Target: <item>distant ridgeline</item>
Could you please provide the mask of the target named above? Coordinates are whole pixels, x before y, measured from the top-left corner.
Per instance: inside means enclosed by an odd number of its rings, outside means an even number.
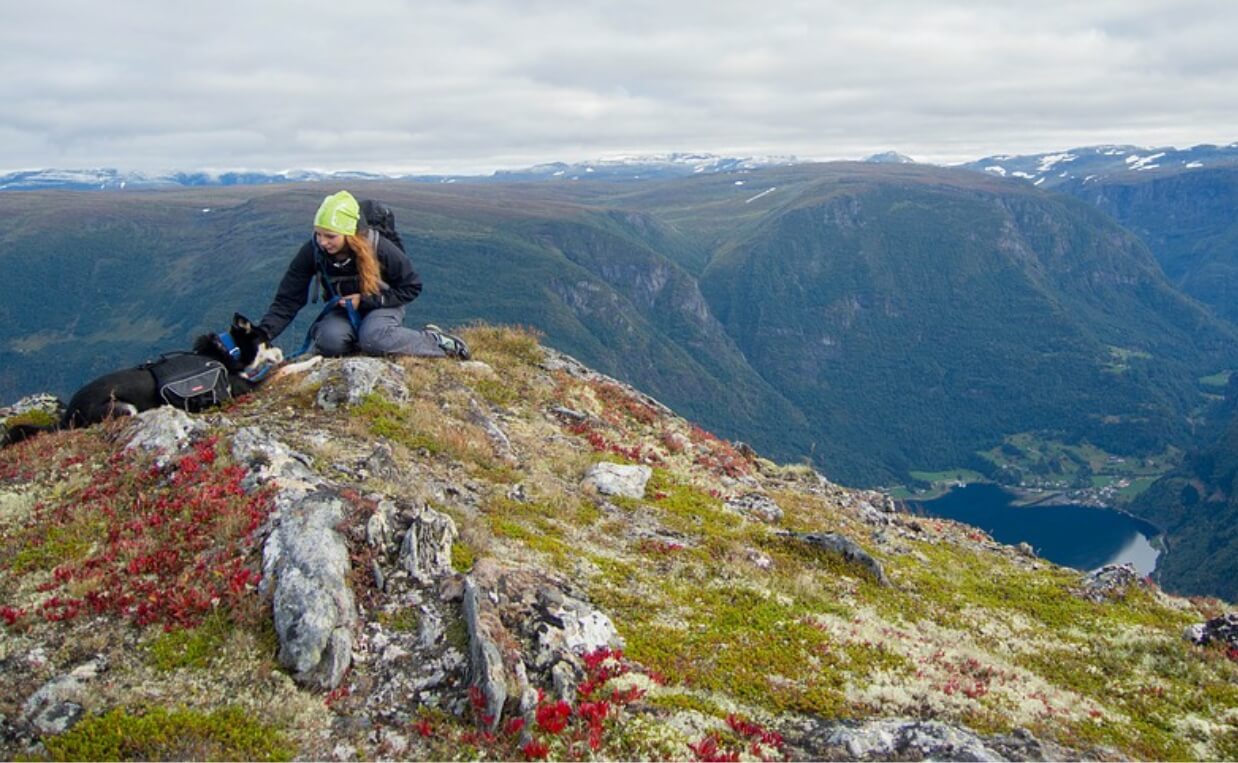
[[[1131,146],[1100,146],[1049,154],[991,157],[966,165],[969,169],[1024,180],[1040,187],[1067,193],[1097,207],[1144,240],[1173,283],[1229,320],[1238,322],[1238,220],[1233,211],[1238,208],[1238,143],[1225,146],[1201,145],[1186,149],[1163,148],[1143,149]]]
[[[1220,387],[1200,383],[1238,368],[1237,330],[1176,289],[1144,242],[1089,204],[996,174],[907,164],[840,163],[759,168],[736,166],[690,177],[640,181],[421,183],[363,180],[112,193],[0,192],[4,269],[13,287],[0,307],[0,403],[43,389],[66,396],[91,376],[186,346],[196,334],[225,327],[233,312],[262,314],[289,259],[309,234],[309,217],[323,194],[343,187],[390,204],[426,287],[407,321],[457,325],[475,320],[535,327],[549,344],[646,390],[704,427],[788,461],[810,458],[833,480],[857,486],[908,482],[910,472],[963,467],[992,472],[995,464],[979,455],[1019,432],[1067,443],[1085,441],[1116,455],[1144,455],[1189,448]],[[1173,230],[1174,281],[1188,289],[1233,260],[1232,214],[1215,216],[1215,237],[1192,248]],[[1132,192],[1127,208],[1136,219],[1188,182],[1167,177],[1152,192]],[[311,305],[279,340],[286,348],[298,345],[315,311]],[[1129,198],[1108,185],[1107,199]]]

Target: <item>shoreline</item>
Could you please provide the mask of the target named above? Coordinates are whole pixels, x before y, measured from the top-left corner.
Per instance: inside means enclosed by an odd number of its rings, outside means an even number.
[[[1123,508],[1106,503],[1096,497],[1085,500],[1078,500],[1068,495],[1069,491],[1058,489],[1040,489],[1002,485],[988,480],[965,482],[960,481],[934,484],[930,490],[910,498],[902,499],[905,503],[922,505],[913,509],[927,513],[923,506],[958,489],[974,485],[990,485],[1011,496],[1007,506],[1014,509],[1034,509],[1044,506],[1057,506],[1098,509],[1113,512],[1130,520],[1136,524],[1135,532],[1142,536],[1155,555],[1148,575],[1155,576],[1170,550],[1167,532],[1150,521]]]
[[[984,480],[971,482],[956,482],[948,484],[935,485],[923,494],[902,500],[915,503],[926,503],[945,496],[954,490],[972,485],[993,485],[1016,496],[1009,505],[1020,508],[1035,508],[1051,502],[1056,506],[1073,506],[1104,509],[1118,513],[1147,526],[1155,530],[1153,535],[1143,534],[1150,540],[1164,538],[1166,534],[1165,530],[1147,519],[1133,513],[1122,507],[1107,503],[1097,498],[1082,500],[1071,498],[1066,490],[1026,488],[1004,485],[994,482]]]

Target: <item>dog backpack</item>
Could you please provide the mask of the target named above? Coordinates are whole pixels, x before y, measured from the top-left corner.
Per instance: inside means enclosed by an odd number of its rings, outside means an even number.
[[[142,366],[149,369],[154,377],[159,397],[167,404],[192,413],[198,413],[232,398],[227,369],[220,362],[194,353],[185,352],[162,355],[159,360],[148,363]]]

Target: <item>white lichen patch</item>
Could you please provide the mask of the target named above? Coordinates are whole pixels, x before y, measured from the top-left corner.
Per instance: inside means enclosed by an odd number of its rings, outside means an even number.
[[[6,530],[21,525],[29,516],[39,497],[37,490],[31,489],[15,488],[0,491],[0,529]]]

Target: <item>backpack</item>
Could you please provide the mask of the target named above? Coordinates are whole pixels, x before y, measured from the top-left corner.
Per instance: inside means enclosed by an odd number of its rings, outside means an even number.
[[[375,231],[395,244],[402,252],[406,252],[403,242],[396,228],[395,217],[391,209],[381,202],[368,199],[359,202],[360,211],[367,227]]]
[[[189,352],[163,354],[158,360],[146,363],[141,367],[150,370],[154,378],[158,395],[163,402],[191,413],[199,413],[232,398],[227,369],[218,361]]]

